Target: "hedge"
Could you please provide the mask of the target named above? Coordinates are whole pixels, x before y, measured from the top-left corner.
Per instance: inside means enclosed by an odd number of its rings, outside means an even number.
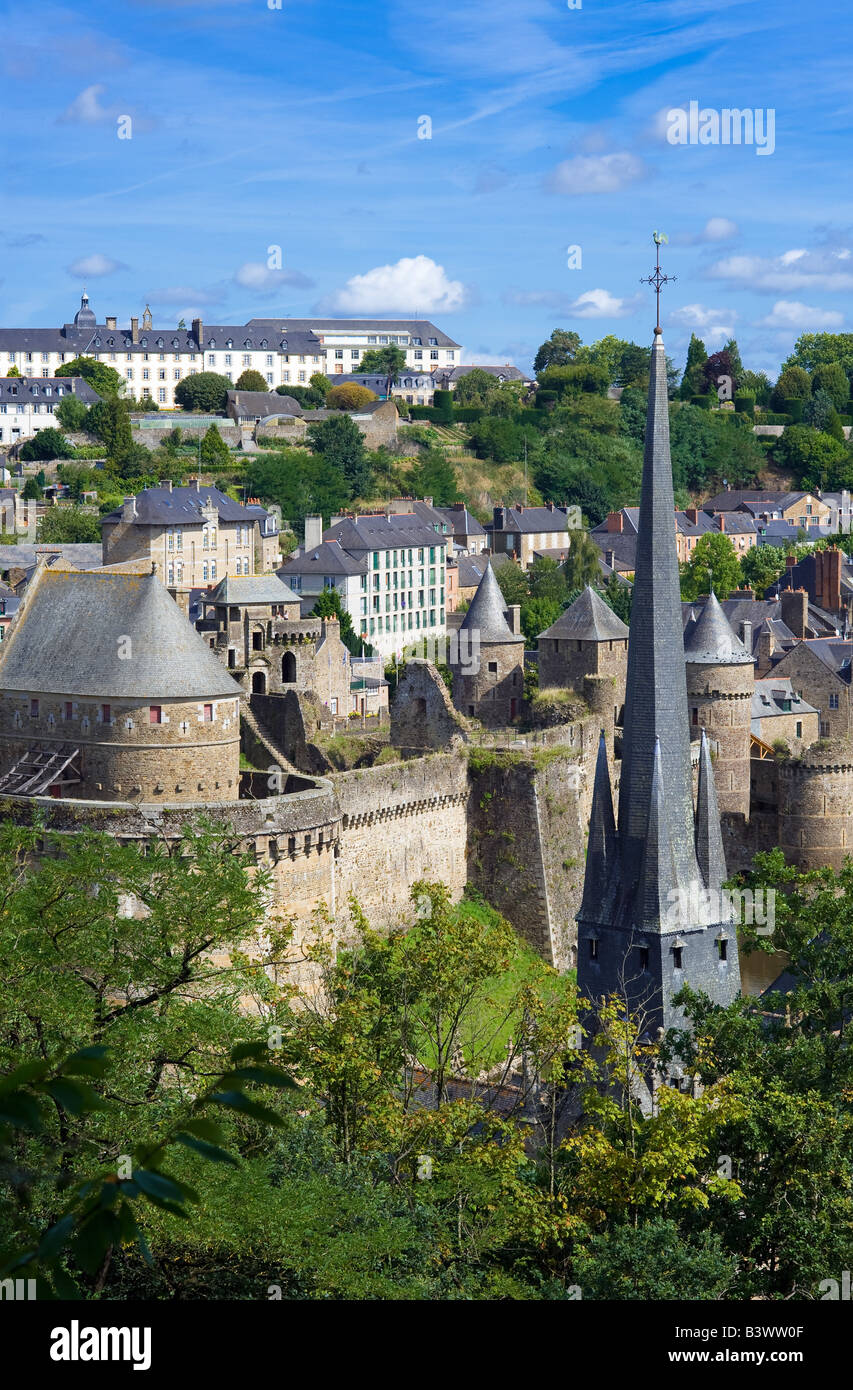
[[[734,398],[735,411],[747,414],[754,414],[755,402],[755,397],[752,395],[736,395]]]
[[[694,395],[689,398],[691,404],[702,409],[710,410],[715,398],[709,395]]]
[[[794,423],[801,422],[805,403],[802,399],[796,398],[784,398],[785,413],[789,415]]]
[[[789,414],[769,411],[762,411],[757,420],[757,424],[773,424],[786,425],[794,422]]]
[[[452,411],[452,419],[456,422],[470,422],[481,419],[488,412],[481,406],[470,406],[468,407],[454,407]]]

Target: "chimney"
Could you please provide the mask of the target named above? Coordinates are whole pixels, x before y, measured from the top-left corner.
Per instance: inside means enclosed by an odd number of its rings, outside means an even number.
[[[135,496],[124,497],[122,512],[122,520],[126,522],[131,522],[135,520],[137,513]]]
[[[842,608],[841,591],[841,552],[835,548],[814,552],[815,568],[815,603],[828,612],[837,613]]]
[[[622,533],[623,529],[623,517],[621,511],[607,513],[607,531],[610,533]]]
[[[729,600],[740,599],[755,600],[755,592],[753,588],[747,586],[743,586],[729,592]]]
[[[805,639],[808,599],[807,592],[803,589],[785,589],[780,592],[781,614],[782,620],[797,639]]]
[[[131,341],[134,344],[138,344],[139,340],[139,322],[138,317],[132,317],[130,321]]]
[[[553,512],[555,509],[555,505],[552,500],[546,503],[547,509],[549,512]]]
[[[719,528],[722,534],[725,532],[725,522],[726,520],[725,513],[720,513],[718,518]]]
[[[203,322],[201,318],[194,318],[192,321],[192,335],[200,351],[203,347]]]
[[[105,325],[107,329],[115,330],[117,327],[117,317],[107,315],[105,321]]]
[[[615,564],[616,558],[614,550],[605,550],[604,555],[604,559],[607,566],[612,569],[615,569]]]
[[[433,496],[425,497],[423,500],[428,506],[433,507]]]
[[[322,515],[307,515],[305,519],[304,533],[305,539],[305,551],[312,550],[322,544],[323,536],[323,532]]]
[[[171,494],[173,489],[173,483],[172,479],[168,478],[161,480],[161,488],[167,493]]]
[[[771,629],[768,623],[763,624],[758,636],[756,677],[759,678],[770,670],[772,663],[772,657],[774,650],[774,642]]]
[[[514,635],[519,635],[521,632],[520,605],[510,605],[506,612],[507,621],[510,628]]]
[[[694,525],[698,523],[698,509],[695,507],[689,507],[685,510],[685,514],[689,521]]]
[[[792,569],[797,562],[795,555],[788,555],[785,557],[786,561],[786,567],[788,570]]]
[[[752,652],[752,621],[745,620],[739,624],[740,630],[739,635],[743,644],[750,653]]]
[[[501,531],[505,529],[506,525],[506,509],[502,506],[493,508],[493,527],[495,531]]]
[[[188,478],[188,488],[196,492],[200,492],[200,481],[197,476]]]

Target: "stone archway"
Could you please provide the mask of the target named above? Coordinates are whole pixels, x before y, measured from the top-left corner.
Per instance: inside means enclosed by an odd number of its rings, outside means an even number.
[[[252,676],[252,693],[266,694],[266,685],[267,679],[265,671],[255,671]]]
[[[297,674],[297,666],[295,653],[291,651],[286,651],[282,657],[282,663],[281,678],[283,684],[291,684],[296,682]]]

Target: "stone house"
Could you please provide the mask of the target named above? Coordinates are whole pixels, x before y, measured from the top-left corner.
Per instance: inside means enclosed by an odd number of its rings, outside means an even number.
[[[520,608],[515,604],[508,612],[492,566],[487,564],[475,596],[460,626],[457,651],[451,653],[450,663],[453,676],[452,702],[462,715],[476,718],[490,727],[505,727],[520,714],[524,690],[524,638],[520,630]]]
[[[789,678],[756,680],[751,709],[751,735],[770,747],[780,740],[788,744],[793,754],[797,755],[819,738],[820,711],[807,703],[794,689]]]
[[[570,546],[570,521],[574,520],[578,508],[549,504],[539,507],[522,506],[510,507],[501,506],[493,508],[493,520],[485,526],[489,548],[496,554],[514,555],[525,570],[533,563],[535,551],[546,550],[560,554],[565,560]]]
[[[398,412],[393,400],[369,402],[356,411],[340,412],[326,409],[310,410],[303,409],[294,398],[265,392],[234,391],[227,393],[226,413],[242,428],[252,428],[256,438],[261,435],[296,445],[304,443],[310,426],[343,413],[347,414],[359,428],[369,449],[394,445],[397,441]]]
[[[192,589],[214,585],[227,576],[249,576],[274,570],[280,561],[279,527],[275,516],[254,500],[243,506],[213,486],[202,486],[196,478],[186,487],[173,487],[168,479],[159,487],[145,489],[136,496],[126,498],[122,507],[104,517],[101,523],[104,564],[112,564],[130,560],[151,563],[160,580],[170,589],[186,595]]]
[[[820,739],[849,737],[853,731],[851,723],[851,658],[853,654],[853,643],[847,640],[826,637],[799,641],[774,664],[771,674],[773,680],[790,679],[793,690],[819,712],[819,735]]]

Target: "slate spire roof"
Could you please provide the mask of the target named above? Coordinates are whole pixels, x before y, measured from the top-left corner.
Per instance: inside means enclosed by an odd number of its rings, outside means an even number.
[[[487,564],[475,595],[463,620],[460,630],[478,631],[480,644],[524,643],[523,635],[513,633],[507,621],[505,601],[491,564]]]
[[[696,820],[696,854],[706,887],[718,890],[727,879],[727,871],[721,831],[718,803],[712,767],[709,742],[703,728],[701,738]]]
[[[665,350],[660,332],[656,332],[652,351],[637,554],[629,640],[619,816],[624,886],[628,893],[639,888],[652,795],[656,742],[660,745],[660,780],[677,884],[687,886],[696,876],[691,765],[679,571],[672,518],[674,513]]]
[[[552,638],[563,638],[588,641],[625,640],[628,636],[629,629],[589,584],[583,590],[577,598],[541,636]]]
[[[141,567],[77,571],[68,562],[41,566],[31,581],[14,624],[0,648],[0,691],[87,697],[98,699],[181,700],[186,701],[243,696],[243,692],[174,602],[157,576]]]
[[[603,730],[600,736],[596,765],[586,864],[583,899],[580,914],[585,920],[608,922],[619,877],[618,848],[605,737]]]
[[[717,598],[711,589],[700,616],[685,641],[685,658],[691,664],[711,664],[728,665],[753,664],[753,657],[733,631]]]

